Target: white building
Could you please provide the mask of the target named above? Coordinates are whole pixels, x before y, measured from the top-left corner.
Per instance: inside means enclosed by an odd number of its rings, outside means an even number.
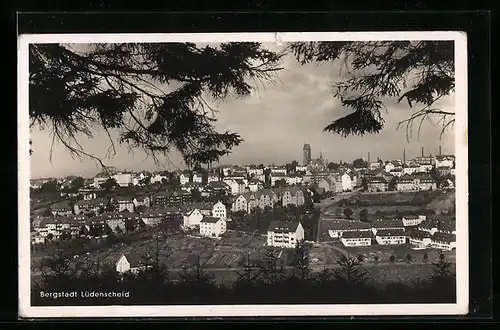
[[[307,172],[307,166],[305,165],[297,165],[295,170],[297,171],[295,172]]]
[[[212,217],[224,219],[228,218],[227,217],[227,213],[226,206],[220,201],[215,204],[214,205],[212,209]]]
[[[251,179],[248,184],[248,186],[251,192],[256,192],[264,188],[264,182],[256,179]]]
[[[342,235],[341,240],[342,244],[346,247],[366,246],[370,246],[371,244],[372,237],[370,232],[368,231],[352,231],[348,232],[344,232]]]
[[[411,166],[405,167],[403,169],[403,175],[411,175],[415,173],[419,172],[420,166],[416,165],[415,166]]]
[[[396,167],[392,162],[388,162],[384,167],[384,171],[388,173],[396,168]]]
[[[267,245],[270,246],[285,248],[295,248],[297,244],[305,239],[304,233],[304,229],[300,222],[282,221],[272,221],[268,227],[267,238]]]
[[[287,170],[286,167],[281,166],[279,167],[273,167],[271,168],[271,172],[272,176],[274,174],[280,173],[281,174],[285,174],[285,175],[287,174]]]
[[[204,217],[200,210],[196,209],[193,209],[184,214],[183,219],[183,226],[187,228],[192,228],[196,226],[199,226]]]
[[[140,259],[136,256],[132,254],[124,255],[126,254],[121,254],[120,258],[118,260],[115,265],[116,267],[116,271],[121,274],[129,272],[136,273],[138,273],[141,269],[140,263]]]
[[[431,176],[427,175],[405,175],[397,179],[396,187],[398,191],[410,191],[433,190],[437,190],[437,184],[435,180]]]
[[[375,238],[378,244],[381,245],[396,245],[405,244],[406,242],[406,235],[405,231],[398,229],[394,230],[378,230]]]
[[[151,177],[150,182],[151,184],[160,183],[164,180],[168,180],[168,177],[165,175],[161,175],[163,174],[156,173]]]
[[[202,184],[203,180],[203,174],[201,173],[194,173],[193,176],[192,181],[193,183],[197,183]]]
[[[451,234],[439,233],[439,232],[432,235],[431,240],[430,247],[433,248],[443,250],[454,250],[456,247],[456,236],[455,234]]]
[[[226,220],[222,218],[212,217],[205,217],[201,220],[200,227],[200,233],[202,236],[213,237],[218,237],[224,233],[226,232]]]
[[[240,194],[236,199],[233,200],[231,211],[232,209],[232,212],[237,212],[241,211],[248,212],[248,203],[247,199],[244,195]]]
[[[299,185],[303,183],[303,177],[299,175],[293,174],[291,175],[287,175],[285,179],[287,184],[290,185]]]
[[[237,180],[232,179],[228,180],[224,179],[224,183],[228,184],[230,186],[231,190],[231,194],[235,195],[244,193],[245,191],[246,186],[244,181],[240,179],[235,179]]]
[[[210,173],[208,176],[207,181],[208,183],[212,182],[216,182],[220,181],[220,177],[218,173]]]
[[[377,219],[373,221],[371,225],[373,234],[376,235],[379,230],[400,230],[404,231],[405,230],[405,226],[403,224],[402,220],[396,219]]]
[[[344,173],[343,175],[339,177],[340,181],[340,187],[337,184],[336,188],[340,188],[335,191],[351,191],[352,189],[352,180],[351,176],[347,173]]]
[[[180,178],[180,183],[181,185],[185,185],[187,183],[191,181],[191,173],[187,171],[185,171],[181,173]]]
[[[433,165],[427,164],[423,164],[419,165],[419,167],[418,172],[423,173],[429,172],[433,167]]]
[[[135,176],[135,174],[130,172],[118,172],[112,176],[113,178],[120,187],[128,187],[128,186],[133,184],[133,180]]]
[[[435,156],[435,166],[438,167],[448,167],[453,168],[454,166],[455,160],[455,156],[451,155],[444,155],[440,156]]]
[[[249,175],[255,177],[255,176],[259,176],[264,174],[264,170],[265,169],[254,166],[249,166],[247,169]]]
[[[402,220],[403,224],[405,227],[412,226],[416,226],[420,224],[427,219],[425,215],[418,215],[420,216],[407,217],[403,217]]]
[[[330,237],[334,238],[338,238],[342,237],[344,233],[351,232],[356,232],[360,231],[371,232],[371,226],[367,223],[355,220],[332,220],[329,219],[323,223],[328,224],[328,232]]]
[[[425,231],[415,230],[410,233],[408,237],[409,241],[410,244],[416,247],[421,248],[425,248],[430,246],[431,244],[431,235],[429,232]]]

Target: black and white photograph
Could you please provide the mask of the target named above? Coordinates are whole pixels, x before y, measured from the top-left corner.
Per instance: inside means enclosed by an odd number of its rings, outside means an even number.
[[[18,110],[19,190],[19,279],[20,315],[28,317],[151,316],[312,316],[467,314],[468,298],[467,68],[466,36],[458,32],[325,32],[321,33],[294,33],[26,35],[19,36],[19,106]]]

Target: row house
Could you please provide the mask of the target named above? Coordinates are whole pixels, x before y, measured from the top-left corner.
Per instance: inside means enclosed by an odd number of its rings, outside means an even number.
[[[376,241],[379,245],[396,245],[405,244],[406,242],[406,237],[407,235],[405,231],[400,229],[388,230],[380,229],[382,230],[377,230],[375,237]]]
[[[418,227],[419,230],[429,232],[432,236],[436,233],[452,234],[456,234],[456,225],[454,221],[442,221],[430,220],[426,220],[419,224]]]
[[[230,188],[231,194],[235,195],[244,193],[246,188],[246,184],[244,180],[240,179],[230,179],[224,178],[223,182],[227,184]]]
[[[216,217],[206,216],[201,220],[199,225],[200,227],[200,235],[207,237],[219,237],[226,232],[227,228],[226,221],[225,219]]]
[[[396,187],[398,191],[411,191],[432,190],[437,190],[437,183],[431,176],[427,175],[405,175],[397,179]]]
[[[432,155],[428,156],[423,156],[415,157],[412,161],[412,163],[415,163],[419,165],[434,165],[435,157],[432,157]]]
[[[251,193],[252,192],[256,192],[263,189],[264,187],[264,182],[260,180],[256,179],[250,179],[248,183],[248,187]]]
[[[69,217],[63,216],[57,216],[53,218],[46,218],[41,221],[35,230],[37,234],[36,236],[46,238],[50,233],[53,237],[53,239],[60,239],[63,234],[67,234],[71,237],[77,237],[80,232],[80,228],[79,224]]]
[[[176,191],[172,192],[162,192],[156,193],[153,197],[154,201],[154,205],[159,206],[180,206],[192,202],[192,197],[190,192],[184,191]]]
[[[274,166],[272,167],[271,168],[271,175],[278,174],[282,174],[286,175],[287,174],[287,170],[285,166]]]
[[[371,177],[366,179],[367,183],[367,190],[370,192],[380,192],[387,191],[388,189],[388,183],[384,177]]]
[[[129,196],[116,196],[112,198],[112,203],[115,207],[115,210],[118,212],[126,211],[126,210],[130,212],[134,212],[135,208],[134,202],[132,198]]]
[[[190,193],[194,190],[202,191],[203,187],[202,183],[196,182],[188,182],[186,183],[181,185],[180,189],[189,193]]]
[[[133,199],[133,203],[135,208],[142,206],[147,208],[151,207],[151,199],[150,197],[146,195],[141,195],[143,196],[138,196]]]
[[[441,167],[445,167],[454,168],[455,162],[455,156],[453,155],[442,155],[438,156],[435,156],[435,165],[437,168]]]
[[[75,215],[79,215],[81,213],[89,214],[94,214],[94,215],[98,214],[106,209],[108,205],[108,200],[107,200],[103,198],[96,198],[98,199],[82,200],[78,200],[74,205],[74,213]]]
[[[420,230],[414,230],[409,233],[408,240],[409,238],[409,243],[414,246],[420,248],[424,248],[430,246],[431,242],[431,238],[432,236],[429,232]]]
[[[268,227],[267,236],[267,244],[268,246],[284,248],[295,248],[299,243],[305,239],[305,235],[303,226],[300,222],[284,221],[272,221]]]
[[[413,165],[410,165],[403,168],[403,175],[411,175],[415,173],[418,173],[420,169],[420,166],[417,164]]]
[[[346,247],[369,246],[371,245],[372,237],[371,233],[368,231],[351,231],[349,232],[344,232],[342,235],[341,240],[342,244]]]
[[[151,209],[144,212],[141,216],[142,221],[148,226],[156,226],[164,222],[175,222],[183,219],[183,215],[181,209],[172,205],[171,207],[166,207],[155,209]]]
[[[210,182],[205,186],[204,191],[205,195],[209,196],[218,195],[227,195],[231,193],[231,187],[225,183],[221,181],[217,181],[219,182]]]
[[[371,224],[372,229],[371,229],[373,234],[376,235],[379,230],[400,230],[405,231],[405,227],[403,224],[402,220],[398,219],[375,219]]]
[[[216,182],[220,181],[221,177],[220,179],[220,174],[218,173],[209,173],[207,179],[207,183]]]
[[[247,171],[250,176],[253,177],[264,175],[264,169],[261,167],[260,167],[253,165],[249,165],[251,166],[247,167]]]
[[[141,225],[142,220],[140,216],[134,213],[126,210],[122,212],[112,212],[104,214],[103,218],[107,225],[115,232],[124,232],[128,230],[133,230],[138,229]]]
[[[373,161],[375,162],[371,162],[368,164],[368,168],[373,171],[373,170],[377,170],[381,168],[381,163],[377,161]]]
[[[296,187],[285,187],[287,188],[275,189],[274,191],[278,196],[278,197],[282,202],[282,206],[285,207],[289,205],[293,205],[298,206],[304,205],[305,201],[304,193],[300,188]]]
[[[64,201],[56,203],[50,205],[50,210],[54,217],[55,216],[67,216],[73,214],[73,208],[70,203],[69,201]]]
[[[99,215],[88,218],[86,222],[85,227],[88,232],[92,232],[102,234],[104,234],[109,227],[107,223],[108,218],[104,215]]]
[[[456,234],[452,234],[440,233],[439,232],[432,235],[431,240],[430,247],[433,248],[443,250],[454,250],[456,247]]]
[[[401,169],[392,169],[394,170],[390,170],[389,173],[391,176],[399,178],[400,177],[403,175],[403,170]]]
[[[235,212],[242,211],[250,213],[252,209],[259,207],[262,211],[267,207],[273,207],[279,200],[278,195],[273,191],[269,189],[264,189],[260,191],[253,193],[247,193],[241,194],[234,199],[232,205],[232,211]]]
[[[371,232],[372,228],[369,224],[364,222],[353,220],[328,220],[323,223],[328,223],[328,232],[330,237],[335,238],[341,238],[344,233],[355,232]]]
[[[426,216],[424,215],[421,215],[417,216],[408,216],[402,217],[402,221],[404,226],[407,227],[417,226],[421,224],[422,222],[426,220]]]
[[[297,165],[295,169],[296,172],[306,172],[307,170],[307,166],[305,165]]]
[[[303,182],[303,180],[302,176],[295,174],[290,174],[292,175],[287,175],[285,179],[287,184],[290,185],[301,185]]]

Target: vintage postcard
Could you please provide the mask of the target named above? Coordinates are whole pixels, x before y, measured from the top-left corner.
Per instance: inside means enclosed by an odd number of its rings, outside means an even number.
[[[467,55],[465,34],[458,32],[363,32],[355,33],[290,33],[19,35],[19,298],[20,317],[127,317],[463,315],[468,313]]]

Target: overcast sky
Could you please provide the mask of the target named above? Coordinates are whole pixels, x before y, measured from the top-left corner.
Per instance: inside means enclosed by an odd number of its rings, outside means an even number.
[[[214,104],[219,111],[217,126],[220,130],[228,129],[241,135],[244,142],[221,160],[221,164],[265,164],[289,162],[293,160],[302,161],[302,148],[305,142],[311,145],[313,157],[319,157],[320,152],[331,161],[350,161],[356,158],[366,157],[369,151],[371,159],[401,159],[405,148],[407,157],[420,156],[422,145],[426,154],[436,154],[440,145],[443,153],[454,153],[453,129],[448,130],[440,139],[440,128],[431,122],[424,123],[418,139],[416,132],[408,144],[405,129],[396,130],[398,122],[409,117],[414,110],[409,108],[406,102],[399,105],[395,101],[388,102],[388,112],[385,116],[386,122],[383,131],[377,134],[344,137],[328,132],[323,132],[323,128],[331,122],[352,111],[342,108],[339,101],[332,96],[331,81],[342,77],[339,65],[331,64],[318,66],[314,64],[301,66],[291,57],[285,57],[283,62],[284,70],[279,73],[279,81],[274,85],[259,86],[257,91],[245,99],[228,99],[223,102]],[[52,151],[52,159],[49,158],[51,142],[49,131],[41,131],[36,128],[32,130],[33,148],[34,153],[31,157],[31,178],[73,175],[93,176],[100,170],[94,160],[87,159],[72,159],[63,146],[55,144]],[[146,158],[144,153],[139,150],[129,153],[127,146],[118,147],[117,154],[111,159],[106,159],[105,163],[121,169],[136,170],[178,169],[184,167],[180,157],[174,153],[158,167],[154,161]],[[82,137],[81,142],[87,152],[101,156],[105,155],[109,145],[108,137],[102,132],[97,132],[92,140]],[[453,97],[443,98],[439,105],[444,110],[453,111]],[[266,46],[275,50],[280,48],[272,44]]]

